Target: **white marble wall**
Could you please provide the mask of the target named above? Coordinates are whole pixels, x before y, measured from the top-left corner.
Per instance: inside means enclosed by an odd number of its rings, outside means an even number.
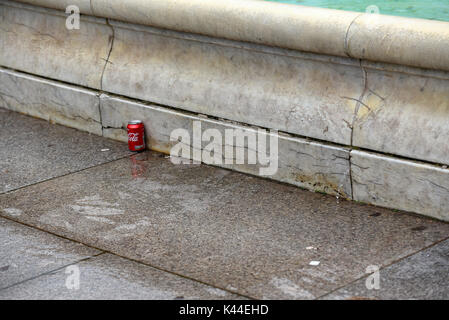
[[[370,64],[366,64],[365,68],[367,76],[367,86],[359,106],[357,117],[354,124],[353,141],[353,146],[441,164],[449,164],[449,73],[425,72],[418,69],[404,68],[399,72],[373,68]]]
[[[102,135],[102,128],[100,114],[98,93],[94,91],[41,78],[2,68],[0,68],[0,107],[19,112],[81,130],[100,135]]]
[[[449,221],[449,169],[438,166],[381,155],[367,152],[353,150],[351,154],[351,169],[354,200],[360,201],[386,207],[419,213],[442,220]]]
[[[114,47],[104,74],[103,87],[104,91],[153,102],[190,111],[264,127],[273,128],[287,132],[323,140],[349,145],[351,137],[351,125],[356,104],[363,90],[363,73],[358,62],[345,59],[340,60],[312,55],[293,54],[284,50],[272,50],[258,46],[224,41],[214,41],[204,37],[165,32],[152,28],[143,27],[128,29],[132,26],[112,22],[115,32]]]
[[[66,25],[67,16],[64,11],[59,11],[24,5],[11,1],[2,1],[0,5],[0,66],[6,67],[45,77],[78,85],[97,89],[101,88],[101,78],[112,43],[112,30],[106,23],[105,19],[90,17],[82,18],[79,30],[67,30]]]

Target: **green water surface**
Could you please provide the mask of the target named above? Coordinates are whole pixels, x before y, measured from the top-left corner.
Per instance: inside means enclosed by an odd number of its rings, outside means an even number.
[[[269,0],[267,1],[295,4],[309,6],[344,10],[362,12],[366,12],[366,8],[375,5],[379,9],[379,13],[382,14],[428,19],[434,20],[449,21],[449,0],[346,0],[338,1],[324,0]]]

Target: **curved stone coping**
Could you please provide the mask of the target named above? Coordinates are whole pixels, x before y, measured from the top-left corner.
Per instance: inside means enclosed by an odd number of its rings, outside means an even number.
[[[249,0],[188,0],[126,0],[16,0],[22,2],[58,9],[65,9],[66,5],[73,4],[79,6],[82,13],[134,23],[234,40],[250,42],[303,51],[377,61],[432,69],[449,70],[449,23],[445,22],[380,15],[364,14],[353,12]]]

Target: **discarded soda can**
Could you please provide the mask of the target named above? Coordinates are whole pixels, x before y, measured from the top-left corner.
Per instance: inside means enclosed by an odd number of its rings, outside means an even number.
[[[145,150],[144,125],[142,121],[138,120],[131,120],[133,121],[129,121],[127,128],[128,132],[128,143],[129,149],[130,151],[139,152]]]

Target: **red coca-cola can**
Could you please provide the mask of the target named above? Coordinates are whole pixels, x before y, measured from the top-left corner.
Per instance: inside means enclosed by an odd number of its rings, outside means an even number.
[[[130,151],[139,152],[145,150],[144,125],[142,121],[138,120],[133,120],[128,122],[127,131],[128,129],[128,141],[129,149]]]

